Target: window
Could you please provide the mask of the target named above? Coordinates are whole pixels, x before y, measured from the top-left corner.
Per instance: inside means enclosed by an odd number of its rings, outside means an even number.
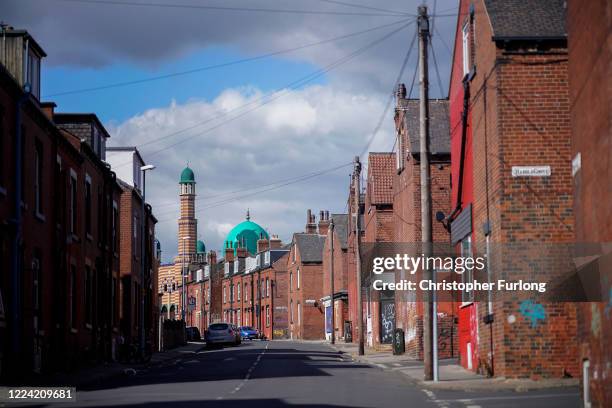
[[[461,256],[465,258],[466,257],[473,257],[472,248],[471,238],[472,237],[468,236],[461,241]],[[467,303],[468,302],[474,302],[474,291],[462,291],[462,301]],[[466,269],[461,276],[464,283],[473,281],[473,269]]]
[[[92,207],[92,194],[91,179],[89,175],[86,175],[85,180],[85,227],[86,237],[91,237],[91,229],[92,225],[91,224],[92,210],[91,205]]]
[[[293,288],[293,274],[294,273],[290,272],[290,278],[289,287],[289,291],[292,292]]]
[[[266,291],[266,297],[269,297],[270,295],[270,281],[267,277],[266,280],[266,288],[265,293]]]
[[[90,267],[86,265],[85,270],[85,280],[84,284],[85,304],[85,323],[90,326],[92,321],[93,303],[92,298],[93,293],[92,288],[93,284],[92,283],[92,272]]]
[[[118,233],[117,229],[119,224],[119,219],[118,206],[116,201],[113,201],[113,205],[112,226],[112,248],[114,253],[118,252],[117,251],[118,245]]]
[[[293,323],[294,321],[294,317],[293,304],[293,300],[291,300],[290,303],[290,323]]]
[[[140,251],[138,243],[138,238],[139,220],[137,215],[133,215],[133,248],[132,252],[133,252],[135,258],[138,258],[138,255]]]
[[[77,312],[77,305],[78,301],[77,296],[78,291],[77,290],[77,279],[76,266],[71,264],[70,281],[70,316],[69,314],[70,327],[74,329],[76,328]]]
[[[223,303],[226,303],[226,295],[227,297],[226,291],[227,287],[225,285],[223,288]]]
[[[468,21],[463,25],[462,32],[462,46],[463,68],[463,72],[464,76],[470,73],[470,50],[469,37],[470,25]]]
[[[266,307],[265,313],[266,311],[266,327],[269,327],[270,325],[270,307],[268,304]]]
[[[237,322],[240,326],[241,324],[241,309],[238,309],[237,312]]]
[[[237,300],[240,301],[241,299],[241,286],[239,283],[237,286]]]
[[[244,286],[244,300],[247,301],[248,301],[248,283],[245,283]]]
[[[399,171],[403,170],[404,166],[404,140],[402,136],[401,130],[397,132],[396,140],[397,138],[397,144],[398,148],[396,154],[396,160],[397,170]]]
[[[296,284],[298,291],[300,288],[300,270],[301,269],[297,268],[297,275]]]
[[[40,58],[36,55],[32,49],[30,49],[27,55],[27,81],[30,85],[31,89],[31,93],[38,99],[40,99]]]
[[[301,305],[298,301],[297,306],[297,315],[298,325],[301,325],[301,311],[302,313],[301,306]]]
[[[43,213],[42,207],[43,199],[42,183],[43,173],[43,147],[41,143],[37,140],[35,143],[35,164],[34,162],[35,170],[34,188],[35,190],[35,207],[36,215],[41,216]]]
[[[40,269],[42,264],[40,258],[39,251],[35,250],[36,255],[34,257],[32,261],[33,283],[33,292],[34,324],[34,328],[37,332],[41,325],[40,317],[42,309],[42,302],[41,277],[41,273]]]
[[[70,232],[74,235],[76,235],[77,229],[77,177],[75,172],[71,169],[70,184]]]

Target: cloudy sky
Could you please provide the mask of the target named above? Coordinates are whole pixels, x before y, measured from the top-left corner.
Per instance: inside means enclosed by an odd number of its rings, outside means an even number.
[[[146,161],[158,167],[147,177],[147,196],[159,220],[157,234],[162,244],[164,260],[169,260],[177,253],[178,176],[187,163],[196,173],[198,233],[209,249],[219,249],[229,229],[242,220],[248,207],[254,221],[286,241],[304,228],[306,209],[345,212],[350,169],[348,164],[365,149],[382,115],[415,32],[414,16],[419,0],[3,0],[0,5],[0,17],[12,26],[27,29],[47,52],[43,70],[42,99],[56,101],[61,112],[94,112],[102,119],[112,136],[109,145],[137,145]],[[429,0],[430,14],[435,10],[433,45],[442,83],[442,91],[431,63],[431,97],[446,96],[449,73],[450,49],[455,22],[456,0]],[[389,110],[368,150],[389,151],[393,146],[392,108]],[[400,81],[410,84],[416,64],[416,44]],[[413,96],[419,95],[416,84]]]

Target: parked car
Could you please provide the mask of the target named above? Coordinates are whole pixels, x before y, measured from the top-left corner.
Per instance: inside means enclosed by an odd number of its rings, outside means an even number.
[[[246,339],[251,340],[259,338],[259,334],[258,330],[253,328],[249,326],[243,326],[241,327],[240,328],[240,333],[242,340]]]
[[[199,331],[198,327],[186,327],[186,340],[189,341],[197,341],[201,340],[201,335]]]
[[[230,323],[221,322],[217,323],[211,324],[208,328],[205,333],[205,338],[207,345],[220,344],[220,345],[227,344],[231,344],[236,345],[240,343],[240,336],[236,326]]]

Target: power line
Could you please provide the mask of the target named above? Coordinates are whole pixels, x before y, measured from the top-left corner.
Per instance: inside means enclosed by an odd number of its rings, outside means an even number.
[[[432,54],[432,58],[434,63],[435,70],[437,78],[438,85],[440,92],[440,97],[443,98],[444,96],[444,91],[440,74],[434,49],[433,45],[433,41],[430,41],[429,43],[431,50]]]
[[[348,12],[328,10],[281,9],[271,8],[239,7],[185,4],[150,2],[120,1],[110,0],[55,0],[72,3],[80,3],[94,5],[127,6],[134,7],[146,7],[172,9],[207,10],[218,11],[243,12],[275,13],[280,14],[322,15],[353,16],[359,16],[374,17],[378,16],[385,17],[396,17],[402,14],[390,13],[376,13],[354,12]]]
[[[308,175],[295,180],[280,184],[275,186],[239,196],[230,198],[225,200],[221,200],[217,202],[207,205],[195,212],[197,213],[205,209],[209,209],[217,207],[249,197],[281,188],[290,185],[305,181],[340,169],[352,165],[352,162],[350,162]],[[167,221],[174,220],[174,218],[171,218],[159,221],[158,223]],[[171,213],[175,213],[177,211],[172,211],[159,214],[162,215]]]
[[[361,152],[359,156],[361,157],[367,152],[373,141],[376,135],[382,126],[388,112],[391,104],[394,99],[395,91],[400,81],[409,59],[415,43],[416,37],[416,30],[413,37],[409,48],[405,56],[403,61],[399,72],[395,81],[389,98],[388,99],[382,114],[368,142],[364,148]]]
[[[288,93],[287,87],[294,89],[311,81],[329,72],[339,66],[356,57],[375,45],[383,41],[412,24],[415,21],[411,21],[377,39],[328,65],[324,68],[318,70],[278,90],[268,93],[258,100],[264,99],[265,96],[271,97],[260,104],[237,115],[230,118],[197,134],[191,135],[177,142],[156,151],[146,154],[149,156],[156,155],[177,145],[193,138],[207,133],[235,120],[280,98]],[[251,102],[231,110],[221,116],[227,116],[228,113],[242,108],[253,103],[253,100]],[[131,164],[131,162],[126,162],[115,166],[116,168]],[[205,122],[209,122],[217,118],[213,118]]]
[[[309,172],[301,175],[283,179],[261,185],[249,187],[241,189],[223,193],[217,194],[210,196],[200,196],[195,199],[203,201],[225,196],[232,195],[243,192],[252,190],[256,190],[262,188],[276,185],[282,183],[296,180],[313,175],[316,175],[320,172]],[[170,205],[178,205],[180,204],[174,201],[172,202],[166,202],[166,204],[157,204],[155,208],[166,207]],[[336,169],[335,167],[332,169]]]
[[[407,21],[407,18],[398,21],[343,35],[299,46],[271,52],[256,56],[227,62],[200,67],[182,71],[173,72],[151,77],[113,83],[92,87],[63,91],[45,95],[45,97],[53,97],[70,95],[116,88],[134,85],[176,77],[230,66],[255,61],[304,49],[311,47],[341,40],[396,25]]]
[[[395,14],[400,15],[405,15],[416,16],[416,15],[409,13],[399,11],[395,11],[381,8],[368,6],[334,0],[318,0],[318,1],[326,3],[342,5],[344,6],[363,9],[378,11]]]

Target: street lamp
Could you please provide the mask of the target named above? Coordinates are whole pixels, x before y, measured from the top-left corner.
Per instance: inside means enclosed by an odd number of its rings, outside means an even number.
[[[141,227],[141,274],[140,278],[141,288],[140,311],[139,315],[140,349],[141,355],[144,355],[145,340],[144,321],[145,299],[145,271],[146,267],[145,256],[145,226],[146,222],[145,205],[145,191],[146,185],[145,180],[147,171],[155,169],[155,165],[141,165],[140,170],[142,174],[142,193],[141,212],[142,216]]]
[[[182,267],[181,280],[182,284],[181,303],[181,315],[183,322],[185,322],[186,294],[186,290],[185,286],[186,282],[186,276],[185,271],[186,267],[185,256],[186,255],[185,248],[185,244],[187,240],[191,239],[191,237],[187,236],[182,238],[183,242],[182,247],[183,247],[182,254]]]

